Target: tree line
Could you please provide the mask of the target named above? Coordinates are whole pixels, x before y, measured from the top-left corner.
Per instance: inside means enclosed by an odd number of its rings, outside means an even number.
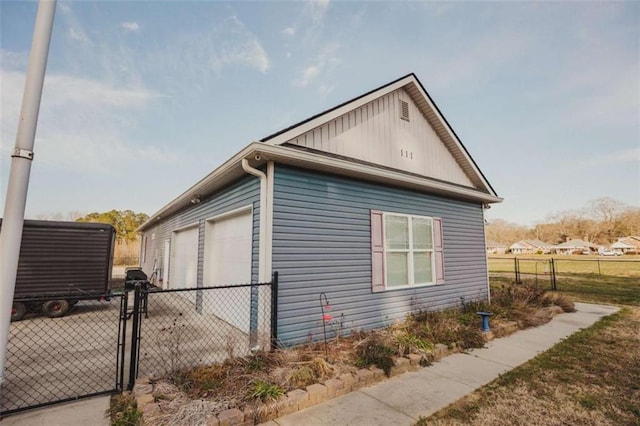
[[[146,213],[137,213],[131,210],[114,210],[116,209],[104,212],[94,212],[87,214],[75,211],[63,213],[42,214],[37,216],[37,219],[42,220],[70,221],[83,222],[96,222],[110,224],[115,227],[117,240],[120,244],[133,242],[137,240],[137,236],[136,229],[150,218]]]
[[[137,234],[136,229],[146,221],[148,220],[149,216],[144,213],[137,213],[131,210],[111,210],[106,212],[98,212],[90,213],[75,220],[77,222],[97,222],[110,224],[115,227],[117,241],[127,243],[137,240]]]
[[[550,215],[544,220],[532,226],[525,226],[498,219],[490,221],[486,226],[486,235],[488,240],[506,244],[511,244],[522,239],[537,239],[552,244],[558,244],[568,239],[577,238],[596,244],[609,244],[615,242],[618,238],[631,235],[640,235],[640,208],[628,205],[620,201],[607,197],[594,199],[581,209],[563,211]]]

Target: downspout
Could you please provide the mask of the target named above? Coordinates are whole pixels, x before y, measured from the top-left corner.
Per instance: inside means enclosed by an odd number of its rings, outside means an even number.
[[[485,216],[485,211],[490,208],[490,204],[482,204],[482,215],[483,229],[484,243],[485,263],[486,267],[487,287],[487,295],[488,299],[487,301],[490,306],[491,300],[491,293],[489,271],[489,263],[488,254],[486,250],[487,246],[486,226],[487,224]]]
[[[244,158],[242,161],[242,168],[247,173],[255,176],[260,179],[260,215],[259,248],[259,275],[258,280],[260,283],[269,281],[269,277],[267,275],[267,263],[266,259],[267,255],[267,219],[268,215],[267,202],[267,177],[264,172],[249,165],[248,159]],[[257,154],[255,158],[259,158]]]

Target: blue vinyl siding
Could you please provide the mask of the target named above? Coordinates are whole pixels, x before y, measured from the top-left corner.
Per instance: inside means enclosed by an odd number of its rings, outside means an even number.
[[[252,282],[258,282],[258,255],[259,245],[260,187],[258,178],[251,176],[246,176],[233,184],[204,199],[198,204],[188,208],[166,219],[161,220],[157,225],[144,232],[147,239],[146,261],[141,265],[143,269],[149,276],[152,274],[155,262],[160,266],[164,258],[164,246],[165,240],[170,239],[174,230],[197,224],[199,228],[197,286],[204,287],[212,285],[203,281],[204,259],[204,247],[205,241],[204,234],[206,219],[249,205],[253,206],[252,272]]]
[[[423,193],[276,165],[274,187],[273,240],[272,269],[279,272],[278,336],[284,344],[296,344],[319,338],[322,328],[319,294],[325,292],[331,304],[334,320],[342,322],[345,330],[377,328],[403,318],[407,313],[417,308],[440,309],[458,304],[462,299],[487,299],[486,254],[484,244],[484,225],[481,203],[466,202]],[[392,212],[441,217],[443,225],[445,272],[445,285],[414,288],[373,293],[371,289],[371,256],[370,209]]]

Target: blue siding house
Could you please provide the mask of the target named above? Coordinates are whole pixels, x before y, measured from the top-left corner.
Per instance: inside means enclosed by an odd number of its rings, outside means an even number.
[[[471,299],[489,298],[483,210],[490,204],[501,201],[415,75],[410,74],[245,147],[213,172],[154,214],[139,230],[142,235],[141,264],[146,273],[154,275],[156,285],[166,288],[198,287],[269,281],[273,271],[279,272],[278,337],[283,344],[297,344],[316,338],[322,327],[319,296],[323,291],[331,302],[334,326],[345,330],[377,328],[388,324],[416,309],[443,309]]]

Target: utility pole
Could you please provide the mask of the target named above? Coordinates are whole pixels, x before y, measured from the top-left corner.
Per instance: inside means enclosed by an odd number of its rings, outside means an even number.
[[[21,242],[25,209],[33,152],[34,141],[51,36],[57,0],[40,0],[38,4],[33,39],[26,76],[25,86],[14,151],[13,150],[2,225],[0,233],[0,386],[5,383],[5,364],[10,322]]]

